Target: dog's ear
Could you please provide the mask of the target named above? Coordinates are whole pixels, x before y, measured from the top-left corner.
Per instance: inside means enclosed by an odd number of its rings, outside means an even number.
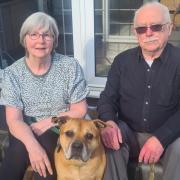
[[[59,127],[60,126],[65,123],[66,123],[69,118],[68,116],[63,116],[59,117],[52,117],[52,121],[51,119],[52,123],[58,123]]]
[[[96,119],[92,121],[94,122],[94,123],[97,128],[103,128],[107,127],[107,124],[103,121],[99,119]]]

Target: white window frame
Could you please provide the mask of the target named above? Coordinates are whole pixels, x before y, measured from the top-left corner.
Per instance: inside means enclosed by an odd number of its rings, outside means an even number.
[[[95,74],[95,50],[94,43],[95,45],[94,32],[94,1],[92,0],[71,0],[72,4],[72,13],[73,33],[74,53],[74,57],[77,58],[83,69],[88,85],[90,89],[90,93],[89,96],[92,97],[99,97],[101,91],[104,89],[107,78],[105,77],[96,77]],[[131,43],[135,41],[136,40],[132,37],[129,38],[121,36],[121,41],[119,38],[118,42],[127,42]],[[149,0],[144,0],[144,2],[145,2]]]
[[[109,3],[108,1],[110,0],[103,0],[103,6],[105,10],[105,14],[104,21],[107,19],[106,23],[105,21],[105,27],[104,25],[103,30],[105,33],[106,42],[117,42],[122,43],[120,42],[125,43],[136,43],[137,41],[135,37],[136,36],[130,35],[131,36],[119,35],[110,35],[109,30],[110,32],[110,28],[109,23],[110,25],[109,18],[110,14],[109,13]],[[134,10],[136,9],[131,9]]]
[[[74,53],[74,57],[78,59],[83,69],[88,85],[90,89],[90,93],[89,96],[92,97],[99,97],[100,92],[104,89],[105,84],[107,78],[97,77],[95,77],[95,60],[94,39],[94,11],[93,0],[72,0],[72,12],[73,32]]]

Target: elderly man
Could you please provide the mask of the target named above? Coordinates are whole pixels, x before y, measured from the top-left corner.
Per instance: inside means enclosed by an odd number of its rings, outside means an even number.
[[[119,151],[111,151],[112,156],[108,157],[108,164],[107,168],[115,169],[121,165],[120,172],[117,172],[118,180],[123,180],[127,179],[126,167],[129,156],[137,158],[139,162],[150,163],[155,163],[161,159],[163,166],[163,180],[179,180],[180,164],[180,82],[180,50],[168,43],[168,39],[171,33],[172,25],[168,9],[167,7],[157,2],[149,2],[138,9],[135,14],[134,21],[134,32],[140,46],[121,53],[115,57],[113,64],[108,75],[107,82],[105,89],[101,94],[98,104],[98,109],[99,117],[113,127],[108,127],[102,130],[102,140],[107,148]],[[108,169],[104,177],[108,177]],[[113,158],[113,163],[111,163]]]

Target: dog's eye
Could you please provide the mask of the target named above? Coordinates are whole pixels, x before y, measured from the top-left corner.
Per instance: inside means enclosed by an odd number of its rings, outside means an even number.
[[[74,135],[74,132],[72,131],[67,131],[65,132],[66,136],[71,137],[75,136]]]
[[[89,133],[88,132],[85,136],[85,139],[90,140],[94,139],[93,138],[93,134]]]

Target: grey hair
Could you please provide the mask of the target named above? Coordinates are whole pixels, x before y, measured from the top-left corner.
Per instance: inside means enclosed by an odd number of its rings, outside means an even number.
[[[23,24],[22,24],[20,32],[20,42],[22,46],[26,48],[25,45],[25,41],[24,41],[26,34],[33,31],[34,30],[41,28],[46,31],[50,31],[54,38],[53,47],[54,50],[58,45],[58,39],[59,33],[57,25],[55,19],[49,15],[43,12],[37,12],[32,14],[28,17],[27,17]]]
[[[155,6],[160,8],[163,14],[164,18],[164,19],[167,23],[171,23],[171,19],[168,7],[156,1],[150,1],[152,2],[148,2],[144,4],[138,9],[135,11],[134,20],[133,19],[134,25],[135,25],[137,17],[137,16],[142,9],[146,7],[151,7]]]

